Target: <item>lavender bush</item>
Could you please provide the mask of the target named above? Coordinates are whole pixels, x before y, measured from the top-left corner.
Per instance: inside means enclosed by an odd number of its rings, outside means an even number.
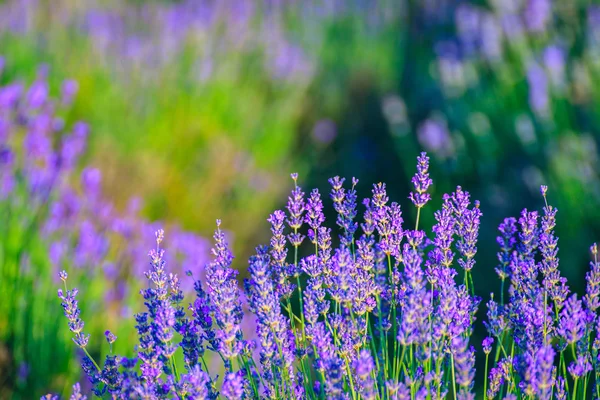
[[[70,108],[78,86],[72,81],[64,81],[58,98],[51,97],[47,68],[41,67],[35,81],[29,86],[16,80],[0,88],[0,285],[5,300],[0,303],[0,390],[0,397],[20,396],[36,391],[60,388],[77,373],[71,362],[73,354],[65,345],[67,338],[55,324],[60,315],[52,305],[58,270],[68,268],[77,284],[86,292],[86,301],[100,319],[111,320],[133,313],[128,306],[131,293],[138,293],[137,278],[141,277],[146,262],[140,255],[148,233],[152,234],[156,227],[138,215],[135,200],[126,212],[121,212],[102,196],[100,171],[91,167],[80,169],[78,160],[86,150],[88,128],[83,122],[70,122]],[[177,271],[191,268],[204,261],[208,251],[207,241],[195,235],[175,229],[173,239],[170,243],[170,264]],[[91,350],[98,355],[105,352],[100,346]],[[93,332],[101,332],[99,324],[91,326]],[[119,335],[128,337],[126,328]],[[193,290],[190,284],[185,290]]]
[[[420,213],[430,200],[429,160],[424,152],[419,158],[410,199],[418,210],[415,227],[404,226],[401,207],[387,197],[385,184],[374,184],[371,198],[363,199],[363,222],[357,221],[356,179],[349,188],[341,177],[331,179],[331,198],[337,214],[339,245],[333,248],[332,230],[324,225],[323,202],[317,189],[306,196],[292,174],[295,186],[288,200],[287,213],[278,209],[268,219],[273,234],[269,246],[259,246],[249,261],[250,276],[241,292],[231,265],[233,258],[218,220],[211,260],[206,266],[206,282],[194,281],[196,297],[185,307],[178,277],[166,270],[163,230],[156,231],[156,247],[149,252],[150,268],[146,273],[148,287],[141,291],[146,310],[134,316],[139,342],[129,358],[111,352],[100,365],[87,352],[90,335],[86,333],[77,298],[78,290],[68,288],[66,271],[59,274],[65,285],[58,293],[76,345],[83,351],[82,367],[97,395],[118,398],[253,398],[408,399],[475,398],[475,352],[482,351],[486,358],[482,397],[491,399],[541,398],[574,399],[600,395],[598,351],[600,327],[596,312],[600,304],[600,269],[597,246],[592,246],[593,257],[585,296],[570,293],[566,280],[558,272],[557,237],[553,234],[557,209],[547,204],[540,213],[524,209],[519,219],[506,218],[500,226],[498,261],[499,292],[490,296],[484,324],[489,336],[480,344],[471,339],[481,299],[475,293],[471,272],[474,267],[481,213],[478,201],[472,201],[469,194],[458,186],[453,193],[444,195],[442,208],[435,212],[436,223],[429,234],[419,225]],[[240,328],[244,314],[240,305],[246,301],[255,320],[256,340],[245,339]],[[106,338],[111,347],[117,338],[107,330]],[[206,361],[210,354],[217,354],[218,363]],[[547,187],[540,189],[546,201]],[[299,258],[306,248],[311,254]]]

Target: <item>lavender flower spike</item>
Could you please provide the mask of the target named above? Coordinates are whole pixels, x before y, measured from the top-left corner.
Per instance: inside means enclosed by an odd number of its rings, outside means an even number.
[[[297,248],[301,245],[305,237],[297,231],[302,227],[304,221],[305,203],[304,193],[297,184],[298,174],[294,172],[291,176],[294,182],[294,188],[288,198],[287,209],[290,217],[287,220],[288,226],[294,231],[289,236],[289,240],[292,245]]]
[[[585,325],[586,321],[586,313],[583,308],[581,300],[577,299],[577,294],[573,294],[565,303],[565,307],[562,311],[558,332],[567,344],[572,344],[576,343],[584,337],[586,329]]]
[[[600,264],[598,261],[598,248],[595,242],[590,249],[594,259],[590,264],[590,269],[586,275],[586,283],[587,281],[586,294],[584,300],[586,305],[590,311],[595,312],[600,306]]]
[[[67,274],[63,270],[60,274],[61,279],[65,282],[65,292],[61,289],[58,290],[58,297],[62,300],[61,305],[63,307],[64,313],[68,320],[70,331],[75,334],[73,341],[81,348],[85,348],[88,343],[90,335],[83,333],[84,323],[80,316],[81,311],[78,306],[78,302],[76,298],[78,291],[77,287],[71,290],[66,290],[66,282]]]
[[[221,393],[226,399],[233,400],[242,400],[244,393],[244,381],[242,377],[237,373],[230,373],[226,375],[222,388]]]
[[[417,159],[417,172],[412,179],[412,182],[415,188],[415,192],[411,192],[409,198],[417,208],[421,208],[431,199],[431,195],[426,192],[433,182],[428,173],[429,163],[429,157],[423,151]]]
[[[87,400],[87,396],[83,395],[81,392],[81,388],[79,383],[75,383],[72,388],[72,391],[69,400]],[[39,399],[42,400],[60,400],[60,397],[56,395],[50,394],[46,394]]]
[[[468,341],[461,337],[457,337],[452,340],[451,347],[456,373],[455,374],[456,383],[461,386],[460,387],[459,397],[466,398],[471,391],[475,372],[474,368],[475,360],[474,349],[468,347]]]
[[[536,375],[534,381],[534,386],[537,396],[541,399],[546,398],[550,398],[553,387],[555,383],[555,376],[556,370],[553,364],[555,353],[551,345],[541,347],[536,356],[535,365]]]
[[[374,400],[376,397],[376,393],[374,389],[374,383],[371,375],[375,367],[372,356],[368,350],[362,350],[354,363],[355,381],[358,382],[363,399],[368,400]]]
[[[236,277],[238,272],[231,268],[233,257],[229,249],[224,233],[220,228],[221,221],[217,219],[217,228],[214,235],[215,244],[212,250],[215,259],[206,266],[208,293],[218,330],[216,334],[218,340],[219,352],[226,361],[226,366],[231,369],[231,361],[237,357],[243,349],[242,336],[240,325],[242,318],[242,311],[239,299],[239,290]]]

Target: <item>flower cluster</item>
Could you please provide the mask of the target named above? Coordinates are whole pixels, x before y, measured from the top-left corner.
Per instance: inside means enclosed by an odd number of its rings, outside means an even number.
[[[599,370],[600,320],[597,316],[599,269],[596,246],[591,247],[594,258],[588,277],[588,290],[583,300],[570,292],[558,270],[557,239],[554,233],[556,209],[546,203],[541,219],[537,212],[524,210],[519,219],[506,219],[500,226],[498,265],[501,287],[500,304],[491,295],[485,325],[490,335],[479,345],[471,339],[481,299],[475,295],[472,276],[481,212],[480,207],[461,186],[445,196],[431,235],[405,224],[399,204],[389,201],[384,184],[373,185],[372,196],[364,201],[364,219],[359,232],[353,180],[351,189],[343,189],[344,179],[332,178],[331,198],[338,213],[339,247],[332,247],[331,229],[325,226],[322,196],[314,189],[306,201],[294,175],[295,185],[286,214],[276,210],[268,219],[274,232],[269,246],[259,246],[249,261],[249,277],[240,291],[232,265],[233,259],[218,220],[212,261],[206,266],[208,280],[195,282],[197,296],[186,313],[181,305],[183,297],[177,276],[167,273],[162,250],[163,231],[156,232],[157,247],[150,252],[149,288],[142,291],[147,311],[136,316],[139,339],[136,359],[109,355],[101,368],[89,356],[81,363],[97,394],[131,398],[247,399],[251,398],[364,399],[475,399],[475,354],[481,348],[485,358],[484,398],[584,398],[600,390]],[[84,349],[87,341],[74,291],[65,289],[59,293],[76,344]],[[418,213],[429,199],[428,157],[420,155],[413,199]],[[255,319],[256,339],[244,338],[240,326],[243,315],[241,306],[246,300]],[[287,256],[286,241],[298,250],[304,231],[310,240],[305,257]],[[179,347],[184,356],[184,363],[177,362]],[[284,225],[286,219],[292,231],[286,235]],[[116,339],[110,332],[105,335],[112,344]],[[208,358],[207,349],[219,358]],[[548,189],[541,189],[545,200]]]

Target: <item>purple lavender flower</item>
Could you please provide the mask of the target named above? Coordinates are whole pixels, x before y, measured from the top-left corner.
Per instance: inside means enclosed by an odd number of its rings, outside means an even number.
[[[321,226],[317,231],[317,236],[316,245],[318,252],[318,258],[319,262],[323,264],[324,274],[330,276],[331,276],[331,267],[330,263],[331,253],[331,229]]]
[[[538,243],[537,237],[538,227],[538,211],[528,212],[527,208],[521,212],[521,216],[518,221],[521,228],[521,232],[519,235],[520,242],[517,247],[520,256],[524,259],[532,258],[537,247]]]
[[[560,323],[558,327],[558,332],[565,341],[566,343],[571,344],[576,343],[584,337],[586,329],[586,314],[583,309],[581,300],[577,299],[577,294],[574,294],[569,297],[561,314]]]
[[[355,187],[359,180],[355,178],[352,179],[352,187],[348,192],[343,188],[344,178],[340,178],[336,176],[336,177],[329,179],[332,189],[330,196],[334,203],[334,208],[338,214],[336,224],[343,229],[343,234],[340,235],[341,242],[346,246],[350,247],[354,239],[354,234],[357,229],[358,225],[354,220],[357,214],[356,207],[356,192]]]
[[[69,400],[87,400],[87,396],[83,395],[81,392],[81,388],[79,383],[77,383],[73,385],[71,394],[69,398]],[[50,394],[46,394],[46,395],[41,397],[40,400],[60,400],[60,396]]]
[[[328,281],[330,282],[330,286],[329,291],[332,297],[335,301],[348,307],[352,300],[352,296],[351,289],[356,278],[357,271],[356,266],[352,261],[352,255],[348,248],[343,247],[335,250],[336,252],[332,259],[331,266],[331,270]]]
[[[123,376],[118,372],[119,363],[117,357],[112,355],[108,355],[105,360],[100,376],[101,381],[105,384],[104,390],[113,395],[117,395],[121,394],[122,382]]]
[[[475,371],[474,369],[475,359],[474,350],[472,347],[468,349],[468,341],[460,337],[455,337],[452,341],[451,348],[455,370],[456,370],[455,375],[456,383],[461,387],[460,391],[462,397],[471,392]]]
[[[174,331],[176,311],[169,296],[169,290],[173,288],[174,278],[166,273],[166,263],[164,259],[164,251],[160,246],[164,238],[164,230],[159,230],[155,233],[156,241],[156,249],[150,250],[151,269],[146,272],[146,278],[155,286],[141,291],[148,308],[148,316],[138,315],[140,318],[138,322],[140,327],[148,323],[149,332],[138,328],[138,332],[146,338],[149,349],[138,353],[144,362],[145,370],[149,377],[156,379],[161,375],[159,368],[170,368],[170,362],[176,348],[172,342]],[[145,335],[150,332],[151,338]],[[147,320],[151,317],[151,322]]]
[[[486,394],[488,398],[494,398],[500,390],[501,387],[504,383],[504,375],[502,369],[499,367],[493,367],[490,372],[488,380],[489,386]]]
[[[315,367],[317,371],[325,376],[325,393],[327,397],[337,399],[341,397],[343,390],[342,362],[337,355],[333,344],[332,335],[322,322],[319,322],[313,326],[312,335],[312,340],[316,350],[316,356]]]
[[[366,236],[371,236],[375,230],[376,226],[375,222],[376,220],[376,216],[374,208],[371,203],[371,199],[365,198],[362,203],[365,207],[365,211],[363,217],[364,222],[360,224],[361,228],[363,232]]]
[[[387,390],[390,400],[409,400],[411,397],[409,389],[405,384],[401,382],[387,381],[386,386]]]
[[[558,268],[559,260],[557,256],[558,250],[558,239],[554,236],[553,231],[555,224],[555,218],[557,210],[551,206],[546,205],[544,208],[544,215],[542,218],[541,231],[539,237],[539,248],[542,255],[542,261],[539,268],[544,277],[543,281],[543,285],[546,291],[551,294],[555,293],[560,282],[561,277]],[[542,190],[545,200],[545,189]]]
[[[293,362],[295,357],[294,352],[294,343],[295,339],[292,333],[287,334],[290,323],[282,314],[280,310],[280,299],[276,294],[268,271],[269,259],[266,248],[258,247],[256,256],[250,258],[250,268],[251,280],[246,283],[251,309],[257,315],[257,331],[260,341],[260,358],[263,369],[263,374],[266,382],[272,382],[278,380],[294,383]],[[294,387],[285,389],[293,393]]]
[[[480,218],[482,214],[479,208],[479,202],[475,202],[475,207],[464,211],[458,220],[457,225],[461,227],[459,235],[460,238],[457,244],[457,248],[463,257],[464,258],[458,260],[459,265],[467,272],[471,270],[475,263],[474,257],[477,251],[477,247],[476,246],[480,222]]]
[[[454,229],[456,222],[452,212],[451,206],[448,201],[448,197],[446,197],[442,209],[434,213],[437,224],[433,226],[432,230],[435,234],[434,244],[434,248],[428,255],[429,259],[427,262],[427,275],[429,282],[433,285],[437,284],[441,285],[450,284],[444,278],[449,276],[448,273],[454,258],[454,253],[452,250],[452,244],[454,240]]]
[[[305,220],[308,225],[312,230],[314,234],[325,220],[323,213],[323,205],[319,191],[317,189],[313,189],[307,202],[306,207],[306,213]]]
[[[375,226],[380,237],[379,248],[387,255],[392,255],[398,259],[400,255],[400,244],[405,233],[402,227],[403,220],[402,215],[402,211],[398,203],[394,202],[387,206],[388,199],[385,184],[380,183],[374,186],[372,191],[373,195],[371,204],[373,205],[371,212],[374,218]]]
[[[547,345],[540,348],[536,354],[535,363],[535,376],[533,380],[535,393],[540,398],[550,398],[555,381],[555,373],[554,360],[555,352],[551,345]]]
[[[62,281],[66,283],[66,281],[68,277],[68,275],[66,271],[63,270],[59,272],[59,276]]]
[[[570,364],[568,368],[569,374],[574,378],[582,378],[592,370],[592,366],[590,362],[588,357],[584,355],[579,355],[575,361]]]
[[[107,330],[106,332],[105,330],[105,336],[108,343],[112,345],[116,340],[117,338],[111,331]]]
[[[289,236],[290,243],[296,248],[300,246],[304,238],[304,236],[297,232],[302,226],[304,219],[305,206],[304,193],[297,184],[298,174],[294,173],[290,175],[294,181],[294,188],[288,200],[287,208],[289,215],[287,222],[289,226],[293,231]]]
[[[271,230],[273,235],[271,241],[271,253],[273,262],[278,265],[281,266],[285,265],[287,250],[285,247],[286,243],[285,237],[283,234],[285,215],[283,211],[278,210],[269,216],[268,222],[271,224]]]
[[[488,331],[493,337],[498,337],[504,332],[508,325],[508,321],[506,321],[503,309],[494,301],[492,293],[492,297],[487,304],[488,309],[487,316],[489,321],[485,324]]]
[[[600,264],[598,261],[598,250],[597,245],[595,242],[590,249],[594,259],[590,264],[590,271],[587,272],[586,277],[587,286],[586,287],[586,295],[584,298],[585,305],[590,311],[595,312],[600,306]]]
[[[236,278],[237,272],[231,268],[233,257],[229,249],[223,232],[220,228],[221,221],[217,219],[217,228],[214,235],[215,242],[212,252],[215,258],[206,268],[207,272],[207,291],[215,321],[218,327],[216,334],[218,342],[218,351],[226,361],[227,367],[230,368],[231,361],[239,355],[243,347],[240,325],[242,318],[242,312],[239,300],[239,291]]]
[[[285,217],[285,212],[278,210],[269,216],[268,221],[271,225],[272,236],[271,241],[271,257],[272,270],[276,280],[276,288],[281,298],[289,298],[295,288],[288,282],[288,270],[286,262],[287,250],[285,246],[286,242],[285,236],[283,233]]]
[[[88,397],[82,394],[81,393],[81,389],[79,383],[76,383],[74,386],[73,384],[72,393],[69,399],[72,400],[86,400],[87,398]]]
[[[221,391],[222,396],[228,399],[235,400],[242,400],[244,393],[244,381],[242,377],[237,373],[230,373],[226,375]]]
[[[556,399],[559,400],[566,400],[567,397],[565,387],[565,381],[563,377],[559,377],[557,378],[556,389]]]
[[[169,304],[163,304],[156,309],[155,320],[155,334],[158,343],[162,344],[162,354],[170,358],[175,353],[175,347],[171,344],[174,334],[174,327],[176,322],[175,315],[175,309]]]
[[[202,371],[198,365],[194,365],[188,373],[183,375],[178,385],[177,393],[184,398],[191,398],[203,400],[209,398],[210,391],[209,391],[208,387],[210,380],[206,372]]]
[[[320,314],[323,308],[323,303],[319,301],[319,297],[324,297],[325,295],[320,296],[318,292],[324,292],[323,288],[316,289],[310,286],[308,286],[304,292],[304,314],[305,320],[309,327],[316,324]]]
[[[354,361],[355,380],[359,385],[362,397],[366,400],[372,400],[376,398],[373,378],[370,376],[375,368],[373,358],[368,350],[362,350],[359,354],[358,358]]]
[[[428,319],[431,312],[430,298],[427,294],[425,283],[424,274],[421,267],[422,259],[417,251],[409,244],[405,244],[402,255],[405,268],[405,282],[408,288],[407,299],[404,307],[404,315],[399,328],[398,339],[402,345],[408,345],[415,343],[424,344],[430,340],[429,335]]]
[[[417,172],[412,179],[412,182],[415,188],[415,192],[411,192],[409,198],[417,208],[422,208],[431,198],[430,194],[426,193],[432,182],[428,172],[429,164],[429,157],[423,152],[417,159]]]
[[[491,352],[494,339],[491,337],[487,337],[483,340],[482,345],[483,349],[485,354],[487,355]]]
[[[62,270],[60,277],[64,284],[66,295],[60,288],[58,291],[58,297],[62,300],[61,305],[69,323],[69,329],[76,335],[73,339],[74,343],[83,350],[84,354],[82,360],[82,368],[97,394],[97,385],[103,380],[102,373],[99,367],[90,356],[86,348],[89,341],[90,335],[83,333],[84,322],[80,318],[80,311],[76,297],[78,293],[77,287],[71,290],[67,290],[67,273]],[[107,386],[111,383],[105,380],[103,381]]]
[[[90,335],[83,333],[84,323],[80,316],[81,311],[80,311],[76,297],[78,293],[77,287],[72,290],[67,290],[65,287],[65,292],[61,289],[58,290],[58,297],[62,300],[61,305],[63,307],[64,313],[69,323],[69,330],[75,334],[73,340],[79,347],[84,348],[87,346]],[[61,272],[61,280],[64,276],[65,285],[66,287],[66,272]]]

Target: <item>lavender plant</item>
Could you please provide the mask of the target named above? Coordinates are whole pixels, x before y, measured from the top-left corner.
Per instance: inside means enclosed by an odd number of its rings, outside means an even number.
[[[109,354],[101,365],[86,351],[89,342],[77,300],[77,289],[68,289],[66,272],[60,273],[65,287],[58,292],[75,344],[83,351],[82,366],[96,395],[117,398],[148,398],[241,399],[253,398],[360,399],[475,399],[475,351],[486,355],[482,399],[558,399],[600,396],[598,352],[600,324],[597,313],[600,303],[600,268],[597,245],[592,246],[593,261],[587,277],[588,287],[583,298],[571,293],[558,268],[558,240],[554,233],[557,209],[547,203],[541,213],[524,209],[519,219],[506,218],[500,226],[498,261],[500,294],[489,296],[485,326],[489,335],[480,345],[471,338],[482,298],[476,297],[471,272],[474,267],[481,214],[480,205],[460,187],[444,197],[430,234],[419,228],[419,215],[430,199],[429,159],[423,152],[419,158],[410,198],[417,211],[416,226],[405,226],[399,204],[389,201],[384,183],[374,184],[371,197],[363,200],[363,222],[357,221],[356,179],[349,188],[340,177],[331,179],[331,198],[338,215],[339,246],[333,248],[332,230],[325,225],[323,198],[316,189],[306,198],[293,173],[294,186],[286,213],[278,209],[268,218],[273,235],[269,246],[259,246],[249,261],[250,278],[246,280],[243,293],[238,286],[232,258],[218,220],[211,261],[207,266],[207,282],[194,281],[196,296],[185,312],[179,278],[166,270],[163,230],[156,232],[156,248],[149,252],[148,288],[141,291],[146,310],[135,316],[139,342],[132,358]],[[256,338],[244,337],[240,328],[244,300],[255,322]],[[302,258],[298,249],[304,244],[311,251]],[[218,362],[207,362],[210,353],[216,354]],[[111,344],[117,339],[109,332],[105,335]],[[541,191],[546,201],[547,187]]]

